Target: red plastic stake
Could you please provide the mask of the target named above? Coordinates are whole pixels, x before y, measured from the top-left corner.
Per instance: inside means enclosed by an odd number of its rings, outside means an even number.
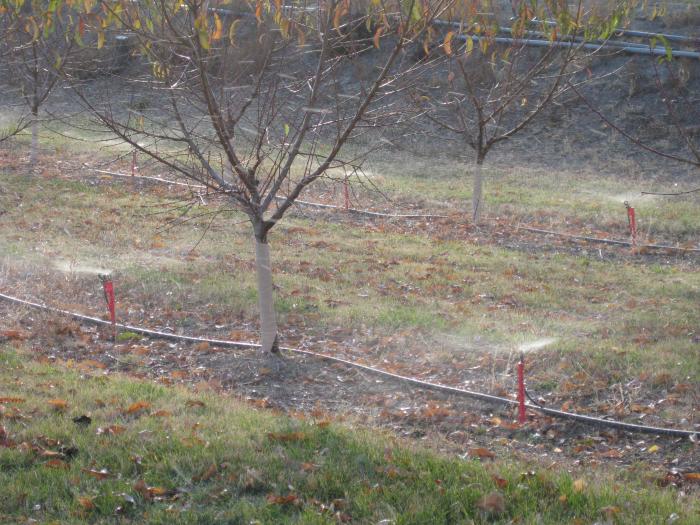
[[[524,376],[524,358],[521,353],[520,361],[518,364],[518,401],[519,405],[518,422],[523,425],[526,421],[525,393]]]
[[[134,149],[132,157],[131,172],[131,176],[134,177],[136,173],[137,165],[136,167],[137,157],[137,151],[135,150]]]
[[[102,282],[104,294],[108,309],[111,323],[112,323],[114,340],[116,341],[117,334],[116,325],[115,300],[114,288],[112,280],[107,276],[99,275]]]
[[[637,245],[637,229],[636,224],[635,209],[630,206],[628,202],[625,202],[626,210],[627,208],[628,220],[632,249],[636,249]]]
[[[344,183],[344,205],[346,212],[349,208],[350,201],[349,196],[349,191],[347,178],[345,178]]]

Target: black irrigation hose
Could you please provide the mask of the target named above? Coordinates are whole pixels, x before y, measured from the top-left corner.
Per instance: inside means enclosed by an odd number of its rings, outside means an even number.
[[[424,214],[391,214],[353,208],[347,208],[335,205],[311,202],[299,200],[295,200],[293,204],[330,209],[335,209],[345,211],[356,214],[381,217],[393,218],[419,219],[424,218],[448,218],[448,215]]]
[[[305,201],[296,199],[294,205],[347,211],[354,214],[378,217],[391,218],[418,219],[441,218],[449,218],[449,215],[431,214],[401,214],[385,213],[353,208],[346,208],[335,205]],[[622,246],[633,247],[632,242],[576,235],[529,227],[518,226],[518,229],[535,233],[559,236],[577,240]],[[84,166],[90,170],[95,172],[128,179],[144,179],[169,184],[185,186],[191,189],[206,189],[206,186],[195,185],[154,177],[139,175],[131,175],[92,168]],[[639,248],[676,251],[694,253],[700,253],[700,249],[679,247],[664,245],[644,244],[635,247]],[[275,197],[280,200],[285,197]]]
[[[492,37],[483,37],[475,35],[459,35],[453,38],[465,42],[469,38],[476,42],[483,40],[507,44],[541,47],[576,48],[580,48],[590,50],[596,52],[605,49],[606,45],[580,42],[554,40],[554,41],[538,39],[522,38]],[[691,58],[700,60],[700,52],[681,50],[668,50],[664,47],[643,47],[635,45],[625,45],[627,46],[614,47],[613,51],[634,54],[657,56],[666,56]]]
[[[353,214],[387,218],[419,219],[428,218],[447,218],[447,215],[425,214],[405,214],[385,213],[353,208],[346,208],[339,206],[305,201],[296,199],[293,204],[300,206],[306,206],[327,209],[334,209],[346,211]],[[158,177],[124,174],[116,172],[91,168],[85,164],[86,168],[95,172],[108,175],[115,177],[121,177],[127,179],[144,179],[169,184],[183,186],[193,189],[207,189],[207,187],[202,185],[184,183],[176,181],[172,181]],[[285,200],[284,196],[276,196],[275,200]]]
[[[514,407],[518,405],[518,401],[493,395],[430,382],[411,377],[405,376],[340,358],[301,349],[286,347],[281,347],[282,350],[344,365],[403,382],[425,389],[443,392],[468,397],[486,402]],[[526,405],[529,409],[536,410],[550,416],[577,421],[588,425],[599,426],[634,432],[690,438],[697,435],[696,431],[655,427],[639,425],[567,412],[544,407],[533,401]],[[260,348],[260,344],[179,335],[140,327],[117,323],[118,327],[137,333],[153,337],[239,348]],[[28,301],[0,293],[0,298],[11,302],[68,316],[78,320],[103,325],[111,326],[111,322],[101,319]]]
[[[700,249],[694,248],[686,248],[666,245],[644,244],[634,245],[630,242],[610,239],[576,235],[535,228],[520,226],[517,229],[530,232],[547,235],[552,235],[578,240],[614,245],[633,247],[640,249],[670,250],[679,252],[700,253]]]

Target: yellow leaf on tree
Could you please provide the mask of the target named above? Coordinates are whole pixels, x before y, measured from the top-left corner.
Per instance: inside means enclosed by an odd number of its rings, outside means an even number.
[[[451,43],[454,35],[454,31],[449,31],[446,35],[443,44],[446,55],[451,56],[452,54],[452,48]]]
[[[334,15],[333,22],[333,26],[336,31],[339,31],[340,27],[341,19],[349,10],[347,3],[347,1],[343,1],[337,5]]]
[[[474,44],[472,36],[468,36],[466,40],[466,54],[469,55],[473,50]]]
[[[375,48],[379,49],[380,45],[379,43],[383,32],[384,32],[384,27],[382,26],[377,29],[377,30],[374,35],[373,39],[373,43]]]
[[[223,32],[223,24],[218,14],[216,13],[214,14],[215,30],[212,36],[212,40],[218,40],[222,38]]]

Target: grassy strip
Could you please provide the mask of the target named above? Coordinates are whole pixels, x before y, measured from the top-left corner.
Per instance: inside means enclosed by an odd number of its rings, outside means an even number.
[[[500,459],[484,466],[476,460],[450,459],[408,447],[364,429],[354,430],[327,421],[292,419],[257,410],[213,393],[193,393],[118,376],[80,374],[60,366],[29,362],[26,355],[6,347],[0,350],[0,389],[2,424],[0,435],[0,486],[5,487],[0,504],[0,522],[26,524],[28,517],[43,523],[320,523],[505,523],[515,519],[520,523],[585,523],[608,519],[616,523],[664,523],[674,514],[677,525],[694,522],[698,510],[694,503],[678,499],[673,492],[616,484],[608,479],[573,479],[561,469],[535,470]]]
[[[610,175],[592,171],[571,172],[541,168],[511,167],[487,164],[485,168],[485,211],[489,217],[506,217],[527,222],[534,220],[558,230],[580,232],[603,230],[613,232],[613,236],[626,239],[628,230],[624,201],[628,201],[636,208],[639,238],[646,241],[687,242],[693,247],[697,241],[697,226],[700,221],[700,197],[697,193],[672,197],[641,195],[641,191],[664,191],[658,188],[674,188],[669,191],[680,191],[694,188],[692,181],[683,182],[641,179],[635,170]],[[373,165],[378,174],[373,181],[396,200],[421,201],[442,210],[445,203],[468,214],[471,198],[473,165],[443,158],[437,165],[432,158],[416,156],[409,161],[388,155]]]
[[[679,265],[646,265],[604,261],[562,254],[530,253],[460,242],[433,240],[417,232],[402,234],[290,217],[272,233],[277,305],[283,324],[312,333],[340,327],[367,333],[367,340],[408,331],[413,341],[417,332],[428,342],[432,358],[469,359],[477,339],[492,348],[514,349],[518,344],[545,337],[558,338],[554,353],[535,369],[543,374],[532,378],[535,386],[546,391],[552,368],[574,356],[590,377],[606,385],[651,375],[672,383],[698,383],[700,376],[695,337],[700,276],[696,268]],[[128,299],[134,307],[181,312],[202,312],[227,324],[233,317],[255,322],[256,297],[252,267],[252,245],[248,228],[237,215],[224,214],[211,224],[211,232],[198,243],[210,217],[196,219],[181,228],[155,234],[164,219],[177,213],[152,214],[163,209],[168,199],[152,193],[135,194],[128,186],[97,186],[52,178],[28,177],[6,173],[3,183],[7,191],[0,195],[0,205],[11,211],[1,218],[0,247],[10,266],[36,262],[40,266],[55,265],[59,260],[76,265],[74,272],[96,286],[98,281],[82,265],[117,269],[122,304]],[[189,330],[193,315],[183,315],[177,322]],[[76,298],[77,303],[94,304],[94,298]]]

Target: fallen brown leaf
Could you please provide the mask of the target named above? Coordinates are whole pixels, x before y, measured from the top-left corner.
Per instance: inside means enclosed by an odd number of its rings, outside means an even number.
[[[498,488],[506,488],[508,485],[508,480],[500,477],[496,475],[492,475],[492,478],[494,482]]]
[[[112,425],[108,427],[98,427],[96,433],[98,435],[116,435],[124,433],[127,430],[126,427],[118,425]]]
[[[686,481],[692,481],[690,482],[700,483],[700,472],[693,472],[689,473],[685,473],[683,476]]]
[[[147,486],[145,482],[140,478],[133,486],[133,490],[140,494],[144,499],[151,499],[155,497],[162,496],[168,494],[169,492],[168,490],[162,487],[155,487]]]
[[[267,502],[271,504],[282,505],[286,505],[295,504],[300,501],[297,495],[293,493],[285,496],[271,494],[267,496]]]
[[[77,497],[78,504],[85,510],[93,510],[95,507],[95,505],[92,497],[88,497],[84,496],[82,497]]]
[[[192,477],[192,482],[203,481],[207,481],[217,474],[218,468],[216,464],[211,464],[208,468],[198,475]]]
[[[310,462],[306,462],[301,464],[301,471],[306,472],[311,472],[315,470],[316,469],[316,465]]]
[[[99,361],[92,359],[88,359],[79,362],[76,366],[79,370],[89,370],[90,368],[105,369],[108,367],[105,364]]]
[[[491,451],[487,449],[482,447],[475,448],[469,449],[469,456],[473,457],[477,457],[481,459],[487,458],[492,459],[496,457],[496,454]]]
[[[46,402],[55,410],[58,411],[64,411],[66,410],[68,406],[68,402],[66,400],[60,399],[52,399]]]
[[[16,397],[0,397],[0,404],[17,403],[24,403],[25,399],[24,398]]]
[[[20,330],[12,329],[7,330],[0,331],[0,336],[12,340],[23,340],[28,339],[29,335],[28,333]]]
[[[612,520],[615,516],[616,515],[621,512],[621,511],[620,507],[614,506],[607,506],[600,509],[600,512],[605,515],[608,520]]]
[[[64,461],[60,459],[55,458],[44,463],[44,467],[45,466],[49,468],[60,469],[67,469],[69,468],[68,464]]]
[[[139,401],[130,405],[124,412],[127,414],[134,414],[139,413],[151,407],[151,403],[144,401]]]
[[[306,434],[302,432],[289,432],[287,433],[268,433],[267,435],[270,440],[274,441],[287,442],[298,441],[302,440],[306,438]]]

